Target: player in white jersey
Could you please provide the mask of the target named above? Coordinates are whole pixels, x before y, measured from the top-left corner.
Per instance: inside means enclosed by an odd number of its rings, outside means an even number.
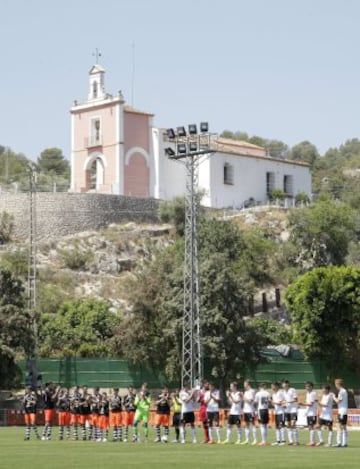
[[[338,392],[336,397],[335,395],[333,400],[337,403],[338,409],[338,419],[337,442],[337,447],[347,447],[348,443],[347,421],[348,407],[348,395],[347,391],[344,387],[344,383],[342,379],[335,379],[335,386]]]
[[[290,387],[290,384],[288,380],[284,380],[282,384],[283,389],[284,393],[285,415],[285,422],[287,426],[288,436],[288,445],[299,445],[299,436],[298,431],[296,425],[297,420],[298,404],[297,394],[295,389]]]
[[[317,395],[313,388],[313,383],[309,381],[305,383],[306,396],[305,403],[300,404],[306,407],[307,424],[309,431],[309,442],[305,445],[311,447],[315,446],[315,427],[317,423],[317,404],[318,400]]]
[[[221,443],[220,428],[219,405],[220,401],[220,394],[219,390],[215,389],[214,383],[209,383],[209,389],[205,392],[204,399],[207,409],[207,419],[209,427],[209,440],[208,444],[214,444],[214,433],[216,429],[217,443]]]
[[[269,421],[269,405],[271,398],[270,394],[267,390],[267,387],[265,383],[262,383],[259,388],[259,391],[255,395],[254,401],[257,406],[258,420],[260,424],[261,440],[258,446],[266,446],[267,442],[267,428]]]
[[[254,417],[255,419],[254,411],[254,407],[255,391],[256,390],[252,389],[250,380],[245,380],[244,387],[245,391],[243,397],[243,411],[245,426],[245,440],[240,444],[244,445],[249,444],[250,438],[250,430],[252,427],[253,436],[253,440],[252,445],[257,445],[257,440],[256,427],[254,424]]]
[[[179,394],[179,400],[181,403],[181,425],[180,429],[181,439],[181,443],[185,443],[186,439],[186,425],[190,425],[192,433],[193,443],[196,443],[196,439],[195,418],[194,409],[195,389],[191,389],[189,383],[185,383],[183,388]]]
[[[226,435],[226,439],[222,442],[225,444],[230,443],[231,439],[232,427],[236,424],[238,437],[236,443],[240,445],[242,432],[241,425],[241,417],[242,397],[242,393],[238,389],[238,383],[234,382],[230,384],[230,389],[226,393],[229,405],[231,406],[228,417]]]
[[[273,382],[271,386],[272,394],[271,398],[271,402],[274,408],[275,416],[276,441],[273,445],[286,445],[285,434],[285,410],[284,403],[285,399],[283,390],[280,388],[280,384],[277,382]]]
[[[327,446],[332,448],[333,440],[333,395],[330,391],[330,386],[326,384],[322,386],[322,395],[320,400],[318,404],[320,408],[320,413],[318,429],[318,433],[319,441],[316,446],[320,446],[324,444],[323,435],[323,429],[327,429],[329,433],[328,434],[328,441]]]

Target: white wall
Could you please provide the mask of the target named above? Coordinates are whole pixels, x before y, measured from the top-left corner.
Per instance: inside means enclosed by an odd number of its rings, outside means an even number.
[[[256,201],[264,203],[267,201],[266,184],[266,172],[275,172],[275,188],[283,190],[283,179],[284,175],[288,175],[293,176],[293,196],[300,192],[304,192],[311,196],[311,175],[308,167],[277,160],[220,153],[217,153],[210,156],[210,185],[211,189],[210,196],[206,204],[215,208],[220,208],[231,207],[240,208],[244,201],[252,197]],[[234,166],[234,185],[224,184],[223,177],[223,170],[225,162]]]
[[[173,146],[166,141],[164,144],[160,129],[153,128],[153,149],[155,169],[154,184],[154,197],[163,200],[170,200],[177,196],[182,196],[185,192],[185,168],[184,164],[178,161],[170,160],[165,154],[165,147]]]

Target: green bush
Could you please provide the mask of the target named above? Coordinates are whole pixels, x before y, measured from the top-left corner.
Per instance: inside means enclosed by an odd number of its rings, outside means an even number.
[[[93,261],[94,257],[93,253],[90,249],[86,249],[82,250],[78,245],[74,245],[72,248],[59,250],[58,255],[64,267],[74,270],[80,271],[83,270],[88,270],[89,264]]]
[[[14,216],[5,211],[1,213],[0,218],[0,244],[5,244],[11,241],[14,229]]]

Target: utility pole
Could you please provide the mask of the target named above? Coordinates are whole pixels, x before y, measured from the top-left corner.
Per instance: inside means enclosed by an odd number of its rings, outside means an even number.
[[[216,151],[211,149],[211,136],[208,132],[208,124],[204,122],[200,124],[200,133],[196,132],[198,127],[194,124],[188,126],[188,134],[184,127],[178,127],[176,132],[172,129],[167,130],[168,141],[174,145],[165,149],[166,156],[185,164],[186,174],[185,207],[185,241],[184,264],[184,295],[183,318],[182,354],[182,368],[181,377],[182,387],[186,381],[193,387],[200,385],[203,378],[203,359],[201,337],[201,300],[199,254],[198,237],[198,220],[199,206],[198,181],[199,165],[202,158],[206,158]]]
[[[37,272],[36,253],[36,171],[33,165],[28,165],[29,185],[29,242],[28,265],[28,307],[33,323],[35,342],[33,354],[32,358],[36,358],[37,354],[37,341],[38,333],[36,309],[37,306],[36,301],[37,294],[36,289]]]

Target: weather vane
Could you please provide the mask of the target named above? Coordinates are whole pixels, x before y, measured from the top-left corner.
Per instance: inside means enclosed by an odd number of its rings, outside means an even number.
[[[99,57],[103,56],[102,55],[98,48],[96,48],[94,53],[92,53],[92,56],[95,56],[96,60],[96,64],[98,64],[99,60]]]

